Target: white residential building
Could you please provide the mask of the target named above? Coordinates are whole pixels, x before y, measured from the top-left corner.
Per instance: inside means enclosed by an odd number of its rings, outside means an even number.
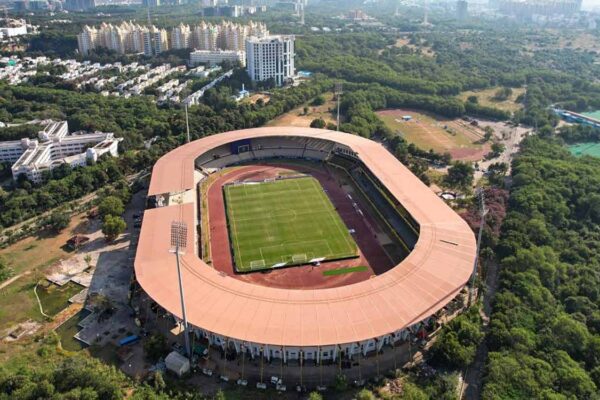
[[[247,71],[253,81],[264,81],[273,78],[278,86],[282,85],[293,78],[295,72],[294,65],[294,36],[288,35],[276,35],[278,36],[250,37],[246,40],[246,61]]]
[[[171,49],[182,49],[189,48],[191,44],[191,30],[189,26],[182,23],[172,29],[171,34]]]
[[[168,35],[165,29],[158,28],[153,25],[144,33],[144,54],[148,56],[160,54],[160,53],[169,49]]]
[[[213,24],[202,21],[197,25],[191,26],[180,24],[168,32],[164,29],[158,28],[152,25],[147,27],[131,22],[124,21],[119,25],[103,23],[97,28],[84,26],[82,32],[77,35],[79,52],[84,55],[97,48],[102,47],[108,48],[123,54],[143,52],[148,55],[157,54],[170,48],[177,49],[191,48],[203,50],[244,50],[246,38],[250,36],[262,37],[269,34],[266,25],[262,23],[249,22],[248,24],[237,24],[232,22],[224,21],[219,24]]]
[[[238,62],[243,66],[245,65],[245,51],[225,50],[196,50],[190,53],[190,65],[207,64],[215,65],[219,64],[225,61],[228,61],[233,63]]]
[[[7,38],[19,36],[27,34],[27,25],[25,19],[3,19],[2,24],[5,25],[0,27],[0,33],[2,36],[2,38]]]
[[[0,142],[0,161],[11,163],[12,176],[15,180],[21,175],[26,175],[32,182],[42,182],[44,172],[65,164],[74,167],[82,166],[92,161],[96,161],[102,154],[118,155],[118,143],[121,139],[115,138],[113,133],[96,132],[92,133],[82,132],[76,132],[69,135],[67,121],[48,123],[44,129],[38,133],[38,139],[24,139],[16,141]]]

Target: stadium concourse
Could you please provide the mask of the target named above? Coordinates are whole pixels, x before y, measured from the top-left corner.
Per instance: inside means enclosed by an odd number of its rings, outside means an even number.
[[[173,221],[187,224],[186,248],[181,256],[182,278],[187,319],[194,338],[223,351],[225,363],[236,358],[243,367],[235,378],[263,377],[264,367],[275,360],[288,369],[329,365],[332,370],[359,367],[357,377],[361,377],[360,360],[372,356],[376,359],[385,359],[412,339],[425,337],[444,308],[464,290],[472,271],[476,256],[475,237],[467,224],[380,144],[354,135],[318,129],[290,127],[273,127],[234,131],[210,136],[179,147],[159,159],[154,167],[148,195],[152,208],[145,211],[135,262],[136,280],[149,297],[178,321],[182,318],[176,263],[171,247],[171,228]],[[255,280],[244,280],[245,276],[260,276],[265,272],[225,272],[215,257],[211,260],[203,242],[213,242],[213,211],[202,213],[206,200],[201,189],[205,183],[221,179],[219,189],[229,183],[219,175],[275,162],[286,164],[291,160],[309,163],[322,173],[328,169],[336,170],[363,193],[392,237],[407,250],[401,259],[389,267],[378,269],[376,258],[371,258],[369,278],[331,287],[305,285],[278,287]],[[242,202],[231,207],[222,199],[220,212],[229,219],[220,222],[228,232],[219,243],[235,264],[236,254],[252,254],[247,265],[268,267],[266,276],[288,270],[301,275],[310,269],[302,263],[320,261],[323,269],[330,268],[328,258],[364,257],[362,234],[354,231],[339,204],[339,193],[331,193],[325,179],[304,176],[286,177],[279,175],[274,181],[252,182],[256,189],[238,194]],[[332,220],[323,229],[345,228],[352,236],[340,231],[339,251],[318,239],[318,246],[305,245],[311,236],[305,233],[318,230],[312,222],[306,230],[281,222],[281,213],[289,217],[291,209],[296,214],[315,211]],[[268,209],[261,206],[260,197],[269,196],[275,182],[286,179],[313,179],[310,188],[294,185],[300,192],[286,199],[287,209],[268,197]],[[268,241],[284,250],[281,254],[262,255],[264,262],[256,263],[255,245],[262,249]],[[294,199],[307,193],[322,204],[318,208]],[[232,228],[231,216],[238,222],[249,218],[252,223]],[[281,235],[300,238],[298,243],[281,242]],[[214,200],[232,195],[213,190]],[[243,195],[247,195],[252,207],[243,208]],[[252,186],[238,179],[232,182],[244,188]],[[266,213],[264,220],[257,220],[257,212]],[[362,271],[363,265],[352,267],[352,271]],[[358,244],[358,255],[353,250]]]

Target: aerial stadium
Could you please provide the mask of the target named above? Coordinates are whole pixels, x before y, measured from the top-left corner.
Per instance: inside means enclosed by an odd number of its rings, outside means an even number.
[[[327,130],[292,127],[262,127],[212,135],[181,146],[160,158],[153,168],[148,194],[151,207],[145,211],[135,262],[136,281],[151,300],[180,322],[185,318],[192,338],[222,352],[224,361],[241,368],[241,379],[260,372],[261,381],[265,366],[285,365],[288,370],[326,365],[354,367],[357,359],[384,356],[413,338],[424,337],[442,311],[464,293],[476,259],[476,241],[469,226],[381,144],[361,137]],[[183,237],[173,243],[173,225],[184,226]],[[174,245],[179,253],[180,287]]]

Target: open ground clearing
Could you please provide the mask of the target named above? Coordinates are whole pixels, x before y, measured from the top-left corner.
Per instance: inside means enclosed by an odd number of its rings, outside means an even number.
[[[326,101],[323,105],[317,106],[311,106],[309,102],[286,113],[268,122],[265,126],[284,126],[309,127],[311,122],[315,119],[321,118],[325,120],[326,123],[336,123],[336,104],[333,93],[328,92],[323,95]],[[308,113],[304,115],[304,106],[308,107]]]
[[[71,257],[72,253],[66,250],[65,245],[67,240],[76,233],[86,232],[89,224],[85,214],[78,214],[73,217],[69,226],[60,233],[53,236],[48,234],[26,238],[0,251],[0,256],[8,260],[11,267],[20,277],[0,290],[0,331],[13,325],[30,319],[41,322],[46,318],[40,313],[33,289],[37,283],[45,279],[45,270],[60,260]],[[55,301],[66,307],[66,303],[62,301],[62,296],[48,296],[50,311],[54,310]],[[49,315],[54,315],[46,309],[43,287],[38,289],[44,311]],[[82,291],[83,287],[78,287],[78,291]]]
[[[419,46],[410,43],[410,39],[406,37],[402,37],[397,39],[395,44],[392,46],[395,47],[400,48],[405,46],[413,50],[418,50],[420,49],[423,55],[429,57],[434,57],[435,53],[431,47],[425,46]]]
[[[86,215],[83,213],[75,215],[71,220],[69,226],[58,234],[43,232],[37,235],[28,237],[0,250],[0,256],[9,261],[9,263],[15,274],[19,274],[48,266],[62,258],[66,258],[72,255],[65,247],[67,240],[74,235],[80,233],[85,232],[89,225]]]
[[[523,108],[523,104],[515,102],[520,95],[525,94],[525,88],[512,88],[512,95],[505,100],[501,101],[494,99],[496,92],[501,88],[499,87],[489,88],[489,89],[473,91],[466,91],[459,94],[458,97],[465,102],[471,96],[476,96],[479,104],[483,106],[496,108],[510,112],[514,112]]]
[[[424,150],[433,150],[440,153],[450,152],[453,159],[476,161],[482,159],[489,151],[490,147],[489,143],[482,143],[483,135],[482,129],[460,119],[447,119],[423,112],[407,109],[378,110],[377,114],[390,129],[400,135],[409,142]],[[403,120],[404,116],[410,116],[410,120]]]

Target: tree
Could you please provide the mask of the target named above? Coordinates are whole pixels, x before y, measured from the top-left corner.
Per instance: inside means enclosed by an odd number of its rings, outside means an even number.
[[[324,104],[325,103],[325,99],[323,95],[318,95],[320,96],[315,97],[311,103],[312,106],[319,106]]]
[[[375,400],[375,395],[369,390],[365,388],[362,388],[357,394],[355,398],[357,399],[355,400]]]
[[[430,397],[417,386],[414,384],[409,382],[405,382],[403,389],[403,393],[401,398],[404,400],[428,400]]]
[[[52,212],[48,218],[45,223],[48,228],[57,233],[63,230],[69,225],[70,221],[70,215],[63,211]]]
[[[7,261],[0,257],[0,282],[1,282],[9,278],[12,274],[12,270],[9,265]]]
[[[474,174],[474,170],[472,164],[469,162],[457,161],[452,164],[452,166],[448,169],[448,173],[446,177],[446,181],[450,186],[466,188],[471,186],[473,184]]]
[[[98,208],[99,213],[102,217],[111,216],[118,216],[122,215],[124,211],[124,207],[123,203],[121,199],[115,196],[106,196],[101,202]]]
[[[505,149],[505,145],[501,143],[497,142],[493,142],[491,146],[491,153],[493,157],[498,157]]]
[[[504,101],[508,99],[512,94],[513,93],[511,88],[507,87],[504,87],[497,90],[493,98],[494,100],[499,101]]]
[[[84,256],[84,260],[86,264],[90,269],[91,265],[92,258],[90,254],[87,254]]]
[[[478,104],[478,97],[474,95],[472,95],[468,97],[467,100],[469,103]]]
[[[484,132],[484,139],[485,141],[489,141],[491,140],[493,136],[494,130],[493,128],[489,126],[486,126],[483,128]]]
[[[475,306],[466,313],[459,316],[450,322],[442,331],[434,343],[432,347],[433,360],[437,363],[446,366],[463,368],[470,364],[474,359],[477,346],[482,339],[484,335],[480,328],[481,320]]]
[[[308,400],[323,400],[323,398],[321,394],[315,391],[314,391],[310,393],[308,397]]]
[[[154,362],[158,361],[160,358],[165,356],[169,349],[167,341],[165,337],[161,334],[158,333],[151,336],[144,344],[144,352],[146,357],[149,361]]]
[[[321,118],[317,118],[312,121],[310,125],[311,128],[318,128],[320,129],[325,128],[326,124],[325,120]]]
[[[110,242],[114,240],[122,233],[123,233],[126,227],[126,224],[123,218],[119,216],[107,215],[105,216],[102,227],[102,232],[105,236],[106,240]]]
[[[503,162],[497,162],[489,165],[488,170],[488,178],[489,182],[493,185],[499,186],[503,186],[505,177],[508,170],[508,164]]]
[[[224,392],[220,389],[216,392],[214,400],[226,400],[226,396]]]

